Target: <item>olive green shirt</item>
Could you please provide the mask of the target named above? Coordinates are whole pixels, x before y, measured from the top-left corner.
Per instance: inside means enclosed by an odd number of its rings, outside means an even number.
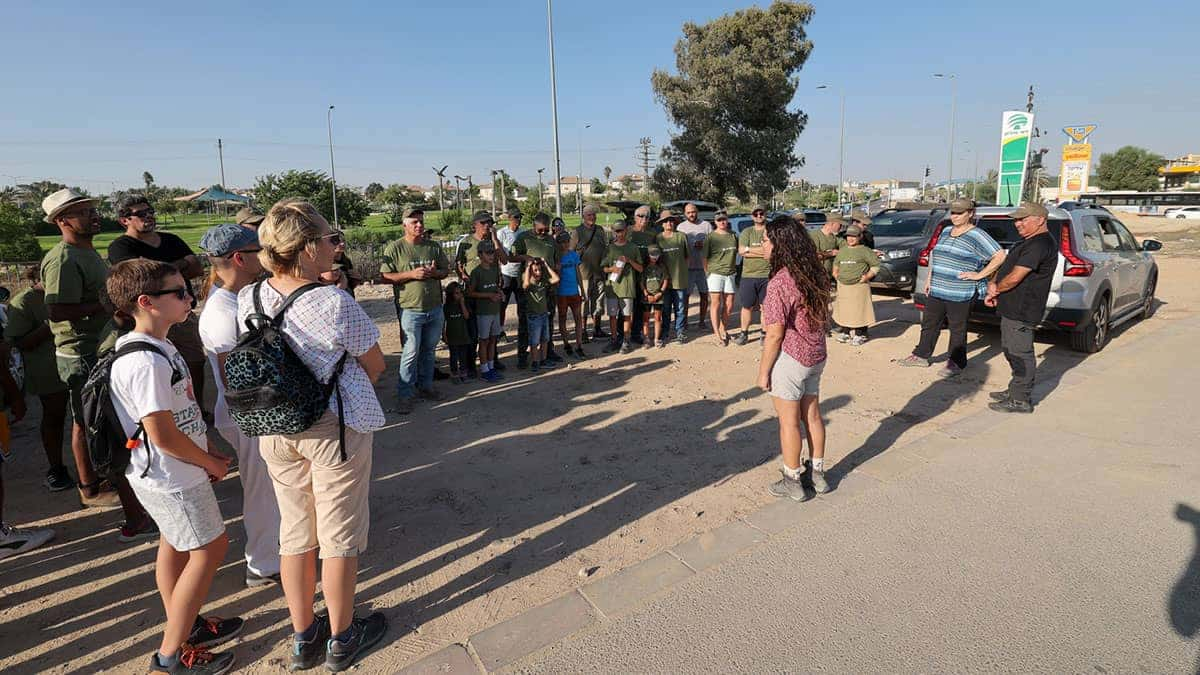
[[[469,275],[468,288],[470,292],[483,293],[500,293],[500,268],[495,265],[488,267],[478,264]],[[475,316],[500,315],[500,303],[491,299],[473,298],[475,303]]]
[[[383,252],[380,269],[384,273],[403,273],[424,267],[433,266],[440,271],[449,272],[449,264],[444,251],[439,243],[431,241],[423,241],[413,244],[402,238],[387,245]],[[396,304],[401,308],[422,312],[429,312],[442,303],[442,294],[441,281],[437,279],[411,280],[397,286]]]
[[[879,267],[879,260],[873,250],[861,244],[857,246],[849,246],[842,248],[833,260],[838,270],[837,280],[841,283],[848,285],[860,283],[861,277],[871,269]]]
[[[105,292],[105,285],[108,266],[95,250],[80,248],[60,241],[42,258],[41,273],[45,290],[45,305],[98,303]],[[96,351],[102,333],[111,316],[102,311],[85,318],[71,321],[50,321],[56,352],[68,356],[93,356]]]
[[[703,243],[701,253],[708,263],[707,274],[728,276],[736,273],[736,259],[738,243],[737,237],[730,232],[715,230],[706,237]]]
[[[657,243],[657,235],[649,230],[649,226],[643,231],[630,230],[629,235],[629,241],[635,244],[638,248],[643,260],[648,260],[648,248]]]
[[[840,245],[840,241],[836,235],[828,234],[821,229],[808,230],[808,235],[813,242],[818,252],[821,253],[831,250],[839,250]],[[832,273],[833,264],[834,258],[823,258],[822,263],[828,272]]]
[[[677,231],[669,235],[665,233],[661,234],[657,237],[657,243],[663,254],[663,260],[668,272],[672,287],[676,289],[685,289],[688,281],[688,260],[690,253],[686,235]]]
[[[743,256],[742,278],[767,278],[770,274],[770,260],[764,257],[757,257]],[[754,225],[742,231],[739,237],[739,248],[748,247],[761,255],[765,232],[765,227],[761,230]]]
[[[527,231],[520,235],[513,246],[513,253],[543,259],[553,269],[557,271],[560,263],[560,253],[556,244],[550,235],[539,236],[531,231]],[[526,265],[522,265],[522,275]]]
[[[444,306],[445,327],[446,333],[446,342],[448,346],[462,346],[471,344],[467,320],[462,307],[459,302],[447,302]]]
[[[597,224],[593,230],[582,224],[573,230],[572,245],[582,258],[580,267],[586,276],[594,272],[599,273],[609,242],[608,233]]]
[[[669,282],[668,273],[664,265],[660,263],[656,264],[647,263],[641,276],[642,280],[643,291],[647,294],[652,296],[664,291]],[[662,297],[654,301],[657,304],[662,302]]]
[[[44,292],[40,290],[27,289],[20,292],[9,301],[7,313],[7,322],[4,327],[4,338],[15,347],[17,343],[48,323],[48,316],[44,301]],[[64,391],[66,387],[59,378],[55,356],[54,339],[47,339],[33,349],[20,349],[23,361],[25,377],[25,391],[30,394],[40,395]]]
[[[626,299],[638,298],[638,284],[636,272],[628,262],[621,270],[616,281],[611,281],[607,272],[605,276],[605,296]],[[613,243],[609,245],[601,264],[601,268],[615,266],[619,258],[623,256],[630,260],[642,264],[642,258],[635,243],[629,242],[622,244]]]
[[[523,296],[523,300],[527,316],[539,315],[549,313],[550,285],[545,277],[536,281],[531,280],[529,287],[524,289]]]
[[[491,241],[490,237],[479,241],[472,235],[468,235],[459,245],[456,252],[455,260],[456,264],[461,264],[468,275],[480,264],[480,260],[478,250],[478,245],[484,241]]]

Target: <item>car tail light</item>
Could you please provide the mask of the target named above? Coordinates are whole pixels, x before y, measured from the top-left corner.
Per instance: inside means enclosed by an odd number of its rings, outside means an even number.
[[[925,307],[925,304],[921,303],[914,303],[914,307],[920,311],[924,311]]]
[[[1064,223],[1062,227],[1060,242],[1060,251],[1066,261],[1064,276],[1071,277],[1086,277],[1092,274],[1094,267],[1092,263],[1080,257],[1075,248],[1071,233],[1070,223]]]
[[[927,244],[922,250],[919,255],[917,263],[919,267],[928,267],[930,254],[936,243],[941,233],[948,225],[943,223],[936,227]]]

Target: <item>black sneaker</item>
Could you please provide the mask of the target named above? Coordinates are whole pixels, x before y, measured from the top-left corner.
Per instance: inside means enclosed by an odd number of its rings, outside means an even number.
[[[546,358],[546,361],[552,363],[561,363],[564,361],[563,357],[559,355],[553,351],[548,351]]]
[[[162,672],[174,674],[189,674],[220,675],[229,671],[234,664],[234,655],[228,652],[215,654],[191,645],[185,644],[181,650],[179,657],[174,666],[168,668],[160,664],[157,653],[151,656],[150,672]]]
[[[564,346],[563,351],[568,356],[574,356],[574,350],[569,344]]]
[[[217,617],[202,617],[198,616],[188,637],[186,642],[196,649],[207,649],[224,643],[239,635],[245,622],[239,617],[224,619]]]
[[[494,370],[503,371],[507,369],[505,365],[498,359],[493,361],[492,366]]]
[[[75,486],[75,482],[70,476],[65,466],[59,466],[51,469],[47,472],[44,484],[51,492],[58,492],[68,490]]]
[[[592,333],[592,340],[599,340],[604,339],[609,337],[606,332],[599,328],[595,328]]]
[[[1006,401],[1011,397],[1007,389],[1002,391],[989,392],[989,396],[993,401],[997,401],[1001,402]]]
[[[748,341],[748,337],[746,331],[742,331],[734,340],[734,344],[738,346],[742,346],[746,345]]]
[[[518,358],[517,368],[521,370],[525,370],[529,368],[529,361],[527,356],[525,359]]]
[[[326,669],[332,672],[340,672],[350,668],[358,658],[381,640],[387,629],[387,620],[381,612],[375,612],[364,618],[353,618],[351,626],[349,639],[344,642],[332,637],[328,640],[325,664]]]
[[[300,640],[293,635],[292,651],[288,668],[291,671],[306,670],[314,668],[322,664],[327,652],[327,643],[330,637],[330,627],[327,615],[316,615],[313,622],[317,627],[316,636],[310,641]]]
[[[630,342],[634,344],[640,345],[644,344],[644,338],[640,336],[634,336],[630,338]]]
[[[435,367],[433,374],[433,380],[446,380],[451,378],[450,374]]]
[[[1000,401],[990,403],[988,407],[993,411],[1005,413],[1033,413],[1033,407],[1029,401],[1020,401],[1010,398]]]
[[[620,349],[620,345],[616,342],[610,340],[606,346],[602,349],[602,353],[615,353]]]

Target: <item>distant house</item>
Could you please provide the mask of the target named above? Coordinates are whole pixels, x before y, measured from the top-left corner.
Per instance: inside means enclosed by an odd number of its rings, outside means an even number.
[[[591,179],[577,176],[567,176],[562,178],[561,187],[561,191],[563,195],[580,193],[585,197],[592,196]],[[549,197],[555,195],[557,191],[555,181],[551,181],[546,187],[544,197]]]
[[[645,176],[641,174],[626,174],[612,177],[607,186],[610,190],[628,190],[636,192],[645,190],[647,181]]]

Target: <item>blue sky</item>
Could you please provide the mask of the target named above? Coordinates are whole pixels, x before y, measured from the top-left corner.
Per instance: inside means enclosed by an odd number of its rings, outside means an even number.
[[[256,176],[292,168],[328,169],[326,109],[333,104],[337,177],[340,183],[433,183],[431,165],[450,164],[449,174],[483,176],[501,166],[522,182],[533,183],[539,166],[553,174],[545,4],[537,0],[517,2],[202,2],[68,2],[15,0],[6,4],[0,39],[0,102],[0,185],[50,177],[98,191],[139,183],[148,169],[160,184],[200,187],[219,181],[215,139],[224,138],[226,184],[248,188]],[[818,84],[841,86],[846,96],[846,177],[855,180],[919,177],[928,163],[935,179],[945,177],[951,87],[932,72],[957,73],[956,177],[995,166],[1001,110],[1023,108],[1028,85],[1035,85],[1037,125],[1048,135],[1036,143],[1056,159],[1064,124],[1098,123],[1097,152],[1135,143],[1169,156],[1200,151],[1200,87],[1196,87],[1195,27],[1200,24],[1200,3],[1034,2],[855,2],[818,1],[808,32],[816,47],[802,71],[794,105],[810,115],[796,148],[808,163],[794,174],[816,181],[834,181],[838,170],[838,98]],[[584,174],[599,175],[606,164],[617,174],[633,172],[637,138],[649,135],[658,147],[669,139],[670,130],[648,84],[654,68],[674,69],[673,49],[684,21],[702,22],[747,5],[709,0],[557,1],[554,8],[562,174],[578,172],[579,128],[592,124],[582,137]]]

